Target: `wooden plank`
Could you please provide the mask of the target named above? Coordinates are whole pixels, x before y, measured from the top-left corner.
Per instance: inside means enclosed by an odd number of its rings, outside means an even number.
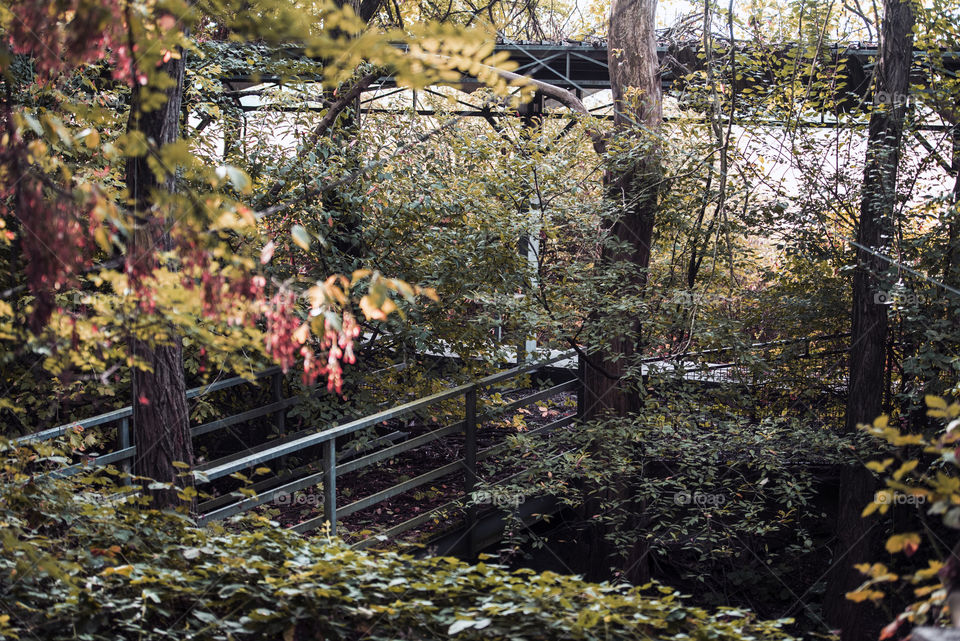
[[[316,463],[309,463],[295,469],[253,484],[249,488],[259,494],[298,477],[302,473],[319,471]],[[360,453],[374,449],[386,443],[391,443],[400,438],[406,437],[407,433],[395,431],[375,439],[362,448],[347,450],[337,455],[340,460],[348,461]],[[234,502],[239,498],[244,498],[231,493],[214,498],[199,505],[197,510],[201,513],[207,513]],[[342,463],[338,468],[338,476],[341,472]]]
[[[223,507],[204,514],[198,518],[198,523],[202,525],[216,520],[220,520],[239,513],[273,501],[281,494],[289,494],[308,487],[319,484],[323,478],[323,471],[321,471],[282,485],[252,497],[247,497]]]
[[[392,538],[427,522],[434,518],[436,514],[448,510],[454,509],[460,507],[462,499],[456,499],[428,511],[393,527],[365,538],[351,546],[357,549],[364,549],[376,543],[381,537]]]

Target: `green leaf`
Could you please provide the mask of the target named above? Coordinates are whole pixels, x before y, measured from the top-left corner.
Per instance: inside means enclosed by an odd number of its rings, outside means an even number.
[[[447,633],[449,635],[454,635],[475,625],[477,621],[469,619],[461,619],[453,622],[449,627]]]
[[[310,251],[311,240],[307,231],[302,225],[294,225],[291,229],[291,234],[294,242],[305,251]]]
[[[229,165],[226,165],[216,168],[216,174],[222,181],[225,177],[235,190],[243,194],[249,194],[252,190],[250,179],[244,171],[236,167]]]

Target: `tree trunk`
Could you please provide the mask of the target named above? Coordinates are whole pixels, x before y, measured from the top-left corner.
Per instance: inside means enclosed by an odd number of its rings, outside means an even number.
[[[878,102],[891,103],[871,114],[857,241],[861,245],[883,253],[893,235],[899,155],[909,86],[909,71],[912,58],[912,35],[913,15],[910,3],[897,0],[886,0],[883,33],[877,82]],[[846,429],[853,432],[859,423],[871,423],[881,412],[887,328],[887,306],[879,303],[876,295],[883,292],[884,280],[880,277],[888,267],[888,262],[857,247],[857,265],[853,279],[853,313]]]
[[[912,59],[912,29],[914,18],[911,2],[885,0],[879,65],[876,86],[877,102],[883,104],[871,114],[857,241],[860,245],[884,253],[893,235],[897,190],[897,171],[909,85],[909,72]],[[887,261],[857,247],[857,265],[853,278],[853,305],[846,430],[852,433],[860,423],[870,423],[882,413],[888,323],[887,306],[881,303]],[[863,507],[870,502],[875,488],[872,475],[860,466],[846,468],[841,477],[837,530],[839,541],[835,562],[829,577],[824,610],[830,625],[841,630],[843,641],[874,638],[879,620],[870,606],[856,604],[846,599],[844,594],[855,589],[864,578],[853,566],[871,559],[873,538],[868,522],[860,516]]]
[[[630,130],[646,148],[645,154],[627,168],[609,169],[605,177],[608,198],[622,209],[611,230],[614,241],[629,243],[630,250],[622,251],[604,248],[601,259],[605,263],[628,261],[637,268],[634,284],[645,287],[649,264],[660,178],[659,147],[653,138],[659,130],[662,120],[662,98],[656,49],[655,18],[656,0],[613,0],[608,35],[608,60],[615,111],[614,126],[619,132]],[[586,417],[591,418],[606,413],[620,415],[639,409],[639,398],[631,382],[624,378],[635,356],[640,354],[640,318],[635,318],[621,331],[616,331],[585,371]]]
[[[634,269],[631,284],[634,291],[642,291],[646,286],[661,174],[657,137],[662,120],[662,96],[656,47],[655,20],[656,0],[613,0],[608,31],[608,61],[614,105],[614,133],[632,137],[643,153],[628,165],[610,167],[605,176],[607,196],[620,211],[610,230],[616,248],[607,245],[602,251],[601,263],[628,262]],[[622,416],[640,409],[640,376],[631,376],[636,370],[636,360],[642,352],[640,318],[634,317],[608,331],[610,337],[589,360],[584,370],[584,419],[606,415]],[[623,579],[645,582],[649,576],[649,546],[641,535],[632,550],[613,550],[607,540],[607,529],[601,521],[589,518],[595,524],[587,551],[591,567],[600,572],[612,563],[618,563]],[[646,524],[643,507],[633,502],[633,479],[622,479],[611,487],[601,487],[583,508],[590,517],[601,514],[603,503],[633,506],[628,522],[630,529],[643,530]]]
[[[134,473],[158,481],[185,486],[190,480],[173,464],[178,461],[192,466],[193,456],[189,427],[181,340],[167,329],[151,324],[130,338],[129,350],[134,363],[132,377],[133,403],[133,435],[137,453],[134,463]],[[136,213],[132,244],[128,253],[128,273],[147,273],[156,263],[156,254],[171,248],[170,226],[174,223],[152,208],[152,192],[159,190],[174,191],[175,175],[158,177],[147,163],[149,154],[128,158],[126,169],[126,185]],[[177,83],[166,91],[167,101],[162,107],[148,111],[140,111],[140,91],[133,89],[128,131],[141,131],[157,148],[177,140],[184,78],[184,57],[172,59],[161,68]],[[144,491],[153,498],[152,507],[163,508],[180,504],[176,491]]]

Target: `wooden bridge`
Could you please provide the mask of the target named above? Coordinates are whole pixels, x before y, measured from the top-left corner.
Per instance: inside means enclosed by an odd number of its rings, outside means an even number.
[[[283,397],[283,375],[278,368],[269,368],[250,377],[235,377],[188,390],[187,399],[199,399],[221,390],[264,387],[272,399],[269,403],[189,428],[194,439],[220,434],[235,426],[265,419],[271,420],[278,437],[196,466],[195,475],[200,491],[210,494],[220,483],[222,494],[198,503],[197,523],[203,525],[290,497],[296,492],[322,487],[322,512],[290,526],[300,534],[326,526],[337,535],[338,521],[443,479],[458,487],[445,502],[354,542],[359,547],[395,537],[435,520],[443,520],[448,526],[435,537],[442,553],[470,554],[497,541],[504,524],[504,506],[490,506],[482,513],[476,493],[524,477],[524,470],[490,484],[484,483],[478,463],[503,453],[509,445],[505,441],[480,449],[477,436],[492,418],[510,416],[526,407],[563,396],[577,399],[560,417],[523,433],[541,437],[561,429],[575,429],[584,412],[583,361],[573,352],[556,354],[544,361],[519,365],[483,378],[334,426],[318,426],[287,434],[285,427],[287,412],[310,396]],[[450,449],[454,459],[344,504],[338,494],[338,479],[373,467],[443,439],[456,439]],[[769,385],[771,377],[734,361],[710,363],[734,348],[725,348],[647,359],[644,363],[646,375],[677,374],[690,384],[731,385]],[[21,444],[57,438],[73,430],[100,429],[103,434],[113,435],[114,450],[82,460],[52,473],[63,478],[93,466],[117,465],[128,472],[137,453],[131,430],[132,407],[128,407],[21,437],[14,441]],[[848,334],[841,334],[753,344],[748,349],[768,373],[776,364],[804,360],[814,363],[844,355]],[[454,402],[463,419],[413,436],[384,425]],[[533,496],[507,507],[527,523],[559,509],[550,496]],[[265,466],[275,470],[269,478],[232,491],[222,489],[226,477]],[[517,397],[498,406],[478,401],[487,391],[506,385],[518,386],[510,391]],[[349,447],[347,441],[376,427],[383,431],[358,447]],[[300,466],[288,466],[288,459],[295,456],[302,459]]]

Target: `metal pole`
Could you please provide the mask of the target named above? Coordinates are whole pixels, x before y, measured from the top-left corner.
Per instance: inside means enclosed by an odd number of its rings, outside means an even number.
[[[585,381],[586,363],[581,352],[577,351],[577,375],[578,384],[576,388],[576,414],[578,421],[582,421],[586,413],[586,388]]]
[[[465,437],[463,459],[464,457],[465,476],[464,483],[466,496],[470,504],[467,510],[467,524],[468,528],[467,541],[470,555],[475,554],[475,534],[474,530],[477,520],[477,507],[472,500],[472,495],[477,481],[477,445],[476,432],[477,428],[476,415],[476,409],[477,391],[475,386],[465,393],[465,414],[464,429]]]
[[[284,399],[282,386],[283,380],[283,375],[280,371],[271,376],[271,385],[272,401],[278,402]],[[274,424],[277,431],[278,438],[282,438],[285,434],[285,425],[286,409],[282,408],[275,412],[274,417]],[[274,473],[279,473],[287,467],[287,456],[279,458],[278,464],[278,468]]]
[[[330,525],[330,535],[335,537],[336,533],[336,447],[335,443],[336,439],[332,439],[323,443],[323,481],[324,503],[324,513]]]
[[[271,378],[272,398],[275,403],[284,400],[282,386],[283,378],[281,373],[277,371]],[[275,425],[279,436],[285,435],[285,418],[286,412],[284,408],[276,411],[274,418]]]
[[[119,430],[119,448],[122,450],[131,447],[131,437],[130,422],[128,418],[123,418],[120,423]],[[121,463],[121,468],[125,474],[123,481],[124,486],[131,484],[130,475],[132,470],[131,459],[126,459]]]
[[[526,259],[531,275],[529,286],[531,290],[535,290],[537,286],[537,276],[539,269],[539,238],[540,228],[534,215],[533,205],[535,204],[538,213],[544,205],[533,195],[531,201],[526,203],[526,213],[530,220],[531,234],[524,234],[519,239],[519,253]],[[522,107],[521,124],[523,131],[521,138],[521,144],[529,144],[533,131],[541,129],[543,122],[543,113],[544,97],[541,93],[535,92],[532,102]],[[532,359],[537,347],[537,341],[528,336],[518,336],[516,364],[520,365]]]

